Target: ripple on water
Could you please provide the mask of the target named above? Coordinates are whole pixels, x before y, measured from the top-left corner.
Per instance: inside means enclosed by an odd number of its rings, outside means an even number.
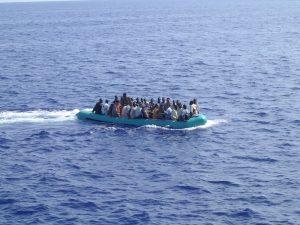
[[[81,210],[88,211],[93,210],[98,210],[99,208],[95,202],[91,201],[83,201],[76,199],[68,199],[68,201],[66,202],[60,203],[61,206],[69,207],[69,208]]]
[[[274,163],[278,162],[278,160],[268,157],[264,158],[255,157],[251,156],[233,156],[233,158],[244,160],[248,161],[259,162]]]

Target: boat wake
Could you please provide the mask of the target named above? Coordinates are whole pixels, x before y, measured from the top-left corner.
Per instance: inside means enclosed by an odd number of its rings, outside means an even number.
[[[199,126],[195,127],[181,129],[177,129],[165,127],[158,126],[154,125],[150,125],[142,126],[141,128],[157,129],[170,130],[177,130],[184,131],[182,130],[188,131],[200,129],[206,129],[208,128],[218,126],[227,123],[228,121],[224,119],[215,119],[213,120],[207,120],[207,123],[204,125]]]
[[[57,122],[72,121],[77,120],[76,114],[79,112],[79,109],[75,109],[71,110],[56,110],[52,111],[42,110],[37,110],[24,112],[14,111],[8,111],[0,112],[0,125],[19,123],[42,123]],[[197,127],[181,129],[175,129],[166,127],[162,127],[154,125],[148,125],[136,128],[135,129],[145,128],[148,129],[152,129],[175,130],[190,130],[205,129],[227,123],[227,121],[222,119],[216,119],[214,120],[208,120],[206,124]]]
[[[23,123],[35,123],[54,122],[69,121],[74,120],[76,119],[76,115],[79,111],[79,109],[75,109],[73,110],[65,110],[55,111],[37,110],[24,112],[12,111],[8,111],[0,112],[0,124],[4,124]]]

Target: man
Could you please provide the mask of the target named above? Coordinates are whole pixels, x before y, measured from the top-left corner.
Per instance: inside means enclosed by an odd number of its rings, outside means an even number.
[[[121,114],[121,117],[126,118],[130,117],[129,116],[130,108],[132,107],[128,104],[124,106],[123,107]]]
[[[165,118],[168,119],[172,119],[172,109],[170,105],[166,110],[165,113]]]
[[[126,106],[130,104],[130,99],[125,92],[124,94],[123,92],[123,96],[121,98],[121,103],[122,107]]]
[[[121,105],[119,100],[117,98],[116,102],[115,100],[112,108],[112,116],[115,117],[120,117],[121,115]]]
[[[137,104],[137,106],[135,110],[134,118],[142,118],[142,103],[138,103],[140,104]]]
[[[183,108],[183,110],[181,112],[181,119],[184,120],[188,120],[189,119],[187,107],[184,103]]]
[[[92,111],[93,113],[97,114],[101,114],[103,101],[101,98],[99,100],[95,105]]]
[[[133,104],[132,102],[130,106],[131,108],[130,109],[129,116],[132,120],[133,119],[135,118],[136,104],[134,101]]]
[[[197,99],[194,99],[193,102],[195,106],[196,110],[196,115],[199,115],[200,113],[200,107],[197,101]]]
[[[174,121],[178,120],[178,110],[177,112],[178,108],[177,105],[173,105],[175,106],[173,107],[174,108],[168,107],[171,108],[172,112],[171,111],[171,116],[172,120],[176,120]]]
[[[172,103],[171,105],[171,99],[169,98],[168,97],[164,105],[164,110],[167,110],[170,106],[171,108]]]
[[[102,113],[103,115],[107,115],[109,110],[109,106],[108,102],[110,101],[106,100],[105,99],[105,103],[102,108]]]

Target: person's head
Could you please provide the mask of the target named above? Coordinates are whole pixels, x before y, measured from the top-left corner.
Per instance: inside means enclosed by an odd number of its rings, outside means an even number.
[[[137,96],[136,101],[138,103],[140,101],[138,97]]]
[[[114,98],[115,101],[118,100],[118,96],[115,96],[115,100]]]
[[[154,99],[152,97],[150,100],[150,103],[153,103],[154,101]]]
[[[174,109],[177,110],[178,108],[178,106],[176,105],[174,105]]]
[[[183,109],[187,109],[187,107],[184,103],[183,108]]]
[[[193,105],[193,101],[189,101],[191,102],[188,104]]]
[[[159,96],[157,101],[158,105],[161,101],[161,98]]]
[[[197,104],[197,99],[193,99],[193,103],[196,104]]]
[[[133,107],[136,107],[136,103],[134,101],[133,103]]]
[[[162,97],[162,102],[165,103],[165,97]]]
[[[127,96],[127,94],[125,93],[123,93],[123,98],[126,98]]]
[[[169,103],[170,102],[170,98],[167,98],[167,102]]]
[[[100,98],[99,101],[101,104],[103,102],[102,98]]]
[[[110,101],[106,100],[105,99],[105,103],[108,103]]]

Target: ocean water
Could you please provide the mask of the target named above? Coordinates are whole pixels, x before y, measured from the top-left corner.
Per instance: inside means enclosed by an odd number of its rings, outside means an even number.
[[[300,116],[300,0],[263,0],[257,1],[217,0],[155,1],[137,0],[92,1],[0,4],[0,224],[261,224],[300,224]],[[91,108],[99,97],[112,99],[114,95],[124,93],[133,96],[153,97],[166,96],[187,101],[196,97],[200,103],[202,111],[209,119],[208,124],[195,129],[175,130],[153,126],[135,128],[78,121],[75,116],[79,109]]]

